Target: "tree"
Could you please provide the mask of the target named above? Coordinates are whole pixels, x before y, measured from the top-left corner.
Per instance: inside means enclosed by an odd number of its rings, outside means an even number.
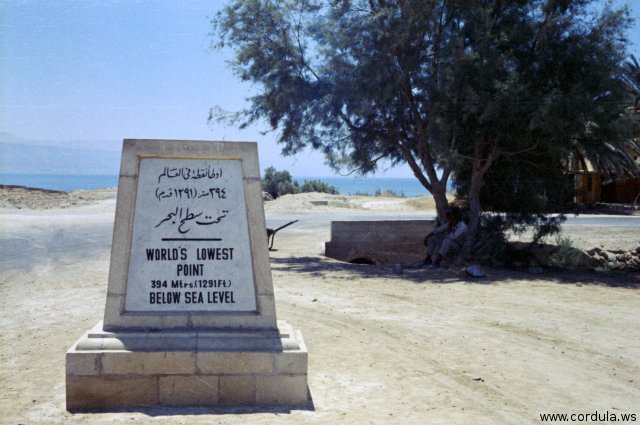
[[[332,194],[336,195],[340,193],[337,188],[323,181],[314,179],[310,180],[305,179],[303,183],[300,188],[300,193],[312,192],[316,192]]]
[[[333,194],[340,194],[337,188],[327,183],[320,180],[304,180],[303,184],[299,185],[298,181],[294,180],[287,170],[278,171],[274,167],[270,166],[264,170],[264,176],[261,180],[262,190],[270,194],[274,199],[283,195],[310,192],[317,192]]]
[[[640,112],[640,64],[635,56],[631,55],[628,61],[623,64],[623,78],[633,99],[633,112]]]
[[[261,181],[263,191],[268,192],[274,199],[287,194],[294,194],[299,192],[299,188],[297,182],[293,181],[289,172],[285,170],[281,171],[277,171],[274,167],[269,167],[265,169],[264,176]]]
[[[264,118],[277,133],[285,154],[294,154],[307,146],[322,150],[333,167],[350,167],[365,173],[374,170],[381,157],[395,163],[406,162],[422,185],[433,194],[440,215],[447,209],[446,188],[449,178],[468,176],[469,228],[468,242],[476,231],[481,213],[480,197],[483,178],[499,158],[506,161],[537,151],[567,154],[575,141],[615,140],[613,121],[621,112],[619,66],[625,55],[625,32],[630,22],[626,9],[599,8],[594,0],[459,0],[452,2],[444,0],[233,0],[217,16],[213,23],[220,47],[229,46],[236,52],[232,67],[241,79],[259,85],[258,93],[250,98],[250,107],[235,116],[243,127]],[[223,114],[213,113],[210,118],[223,118]]]

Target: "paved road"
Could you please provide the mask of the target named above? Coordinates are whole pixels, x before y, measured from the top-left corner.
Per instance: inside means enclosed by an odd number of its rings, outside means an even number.
[[[30,210],[4,211],[0,216],[0,269],[4,270],[25,267],[40,261],[63,261],[67,258],[74,259],[110,252],[115,208],[115,200],[107,200],[95,205],[65,210],[52,210],[36,211]],[[383,213],[372,211],[347,211],[339,213],[331,212],[278,214],[267,214],[267,227],[275,228],[295,219],[300,221],[281,231],[296,234],[312,232],[324,235],[327,241],[330,239],[330,222],[334,220],[399,220],[434,219],[435,213],[395,212]],[[607,227],[628,238],[636,239],[640,245],[640,217],[602,216],[583,216],[569,216],[564,228],[578,230],[590,225],[596,231],[607,234]]]
[[[115,200],[109,200],[96,205],[65,210],[30,210],[4,211],[0,216],[0,269],[4,271],[9,269],[26,268],[35,263],[46,261],[63,261],[91,256],[110,251],[115,210]]]
[[[435,219],[436,215],[434,212],[414,213],[395,213],[361,212],[329,213],[321,212],[323,213],[311,213],[267,214],[267,227],[277,227],[289,221],[299,219],[299,223],[296,223],[295,227],[316,227],[319,225],[329,225],[330,222],[336,220],[428,220]],[[640,242],[640,216],[581,215],[577,216],[568,216],[564,226],[586,226],[609,227],[630,227],[639,230],[638,238]]]

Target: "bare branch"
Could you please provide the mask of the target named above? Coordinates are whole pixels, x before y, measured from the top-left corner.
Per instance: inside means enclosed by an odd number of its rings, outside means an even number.
[[[339,173],[341,176],[349,176],[358,171],[362,170],[362,167],[358,167],[358,168],[351,169],[350,171],[345,174]],[[373,158],[372,161],[375,164],[380,160],[386,157],[387,155],[385,152],[377,157]]]
[[[413,172],[415,176],[428,191],[432,193],[433,191],[433,187],[430,181],[426,178],[412,154],[409,148],[405,144],[398,141],[397,145],[401,150],[406,160]]]

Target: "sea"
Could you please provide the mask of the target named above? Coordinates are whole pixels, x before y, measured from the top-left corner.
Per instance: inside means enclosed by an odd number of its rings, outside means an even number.
[[[402,197],[424,196],[429,194],[423,186],[414,178],[359,177],[346,177],[338,176],[328,177],[306,176],[292,176],[293,180],[302,185],[305,180],[319,180],[335,187],[340,194],[347,195],[364,194],[371,195],[387,192]],[[117,187],[118,181],[118,175],[75,175],[53,174],[0,174],[0,185],[17,185],[44,189],[66,191],[99,189]]]

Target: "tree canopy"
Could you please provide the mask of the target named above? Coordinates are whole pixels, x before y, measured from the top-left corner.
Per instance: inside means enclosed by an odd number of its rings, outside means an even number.
[[[485,174],[498,160],[510,162],[524,156],[530,164],[551,157],[556,163],[579,144],[596,148],[619,142],[620,129],[617,123],[629,102],[620,66],[626,56],[626,31],[631,22],[626,8],[616,9],[592,0],[332,0],[232,0],[213,20],[218,47],[228,46],[236,53],[232,68],[241,79],[257,84],[258,93],[250,98],[250,106],[235,116],[243,126],[264,119],[277,133],[285,154],[295,154],[308,145],[324,152],[331,166],[355,168],[364,173],[374,170],[380,158],[408,163],[417,179],[433,194],[440,214],[447,208],[446,185],[450,178],[466,179],[470,212],[470,236],[475,232],[480,214],[480,190]]]

